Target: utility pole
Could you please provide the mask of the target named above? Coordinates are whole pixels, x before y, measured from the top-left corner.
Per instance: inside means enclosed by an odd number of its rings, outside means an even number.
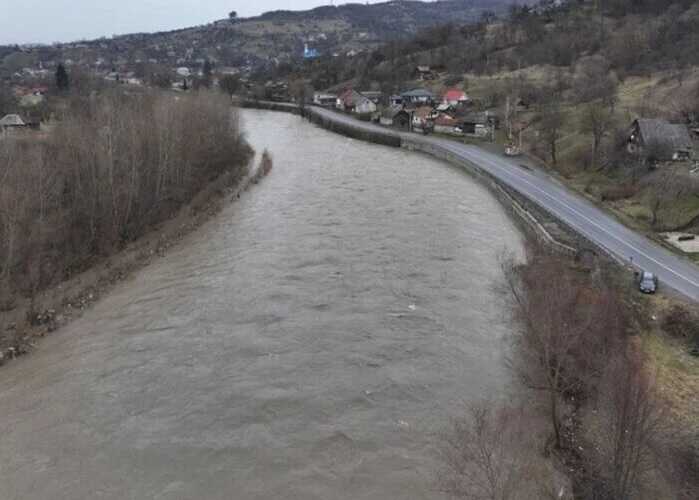
[[[505,117],[507,128],[507,135],[508,141],[512,141],[512,125],[511,112],[510,95],[508,94],[506,98],[506,102]]]

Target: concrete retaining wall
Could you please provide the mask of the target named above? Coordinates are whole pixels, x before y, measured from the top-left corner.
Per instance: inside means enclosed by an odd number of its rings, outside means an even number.
[[[383,145],[394,147],[401,147],[401,141],[400,137],[388,130],[384,132],[379,130],[370,130],[341,121],[336,121],[324,115],[319,114],[312,108],[305,108],[304,116],[314,123],[324,128],[343,135],[356,139]]]
[[[548,247],[554,252],[573,257],[578,254],[578,249],[560,242],[555,239],[532,212],[526,208],[525,204],[519,201],[520,196],[512,192],[502,185],[499,180],[482,169],[477,165],[462,158],[447,150],[433,144],[422,141],[418,138],[411,138],[402,140],[402,147],[414,151],[419,151],[461,167],[484,183],[498,199],[522,225],[524,230],[528,232],[540,242]]]
[[[301,109],[298,105],[291,103],[269,101],[265,101],[242,99],[233,99],[233,104],[241,108],[259,109],[263,110],[285,112],[299,115],[303,114]]]

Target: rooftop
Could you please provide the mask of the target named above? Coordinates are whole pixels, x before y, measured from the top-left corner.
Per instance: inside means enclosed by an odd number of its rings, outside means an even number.
[[[683,125],[673,124],[661,119],[639,119],[637,120],[642,137],[646,143],[655,142],[670,145],[676,151],[684,151],[692,149],[693,144],[687,127]]]

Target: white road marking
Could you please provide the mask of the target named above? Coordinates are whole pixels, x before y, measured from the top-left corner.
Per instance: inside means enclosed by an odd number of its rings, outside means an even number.
[[[518,180],[532,188],[554,202],[563,206],[581,218],[585,220],[622,245],[628,248],[664,269],[682,280],[699,288],[699,283],[696,282],[680,274],[648,254],[620,238],[581,212],[564,201],[555,197],[528,180],[524,178],[512,174],[506,167],[499,165],[495,161],[482,156],[476,153],[454,151],[449,148],[444,148],[455,154],[463,154],[471,156],[473,159],[466,157],[464,159],[476,163],[480,160],[501,171],[504,171],[509,175],[501,177],[505,178],[509,176],[510,179]],[[584,233],[583,229],[578,226],[578,230]],[[572,226],[575,223],[569,222]]]

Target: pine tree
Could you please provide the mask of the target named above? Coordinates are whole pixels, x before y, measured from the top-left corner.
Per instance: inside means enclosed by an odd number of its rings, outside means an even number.
[[[212,83],[212,66],[211,62],[207,59],[204,64],[203,69],[203,78],[202,85],[207,88],[210,88]]]
[[[57,68],[55,76],[56,82],[56,86],[58,90],[63,91],[68,90],[70,83],[68,74],[63,64],[59,64]]]

